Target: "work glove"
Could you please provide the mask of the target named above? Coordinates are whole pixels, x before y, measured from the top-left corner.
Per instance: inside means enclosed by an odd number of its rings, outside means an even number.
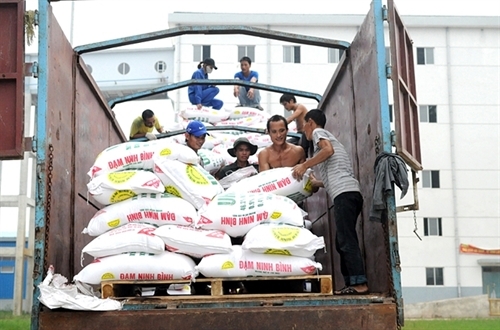
[[[146,133],[145,137],[149,140],[156,140],[157,138],[155,134],[151,133]]]

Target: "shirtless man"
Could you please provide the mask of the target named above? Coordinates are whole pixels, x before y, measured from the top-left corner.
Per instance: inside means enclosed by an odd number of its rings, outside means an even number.
[[[291,111],[292,113],[287,119],[288,123],[295,121],[298,132],[302,134],[301,140],[299,144],[304,150],[306,156],[307,158],[310,142],[306,138],[303,131],[304,123],[304,118],[308,111],[304,105],[298,103],[294,95],[290,94],[283,94],[280,99],[280,103],[287,111]]]
[[[292,167],[305,161],[306,157],[303,148],[287,142],[288,124],[286,118],[280,115],[273,115],[267,122],[267,131],[271,138],[272,144],[260,152],[258,156],[259,166],[259,172],[260,172],[274,168],[285,167]]]

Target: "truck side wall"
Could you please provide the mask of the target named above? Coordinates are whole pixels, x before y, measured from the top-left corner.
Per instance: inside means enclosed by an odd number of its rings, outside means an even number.
[[[380,100],[384,98],[382,94],[388,91],[381,91],[378,77],[376,48],[373,43],[374,16],[368,15],[361,27],[357,36],[350,46],[348,56],[344,57],[325,92],[322,101],[319,106],[325,113],[327,118],[326,129],[332,132],[344,146],[350,155],[355,174],[361,184],[361,192],[364,198],[363,210],[358,223],[358,235],[361,247],[365,260],[365,266],[371,292],[389,292],[389,283],[390,269],[382,225],[369,221],[369,213],[371,206],[375,177],[373,168],[377,154],[382,151],[381,113]],[[334,221],[332,211],[328,220],[325,216],[317,225],[326,228],[327,224],[321,223],[327,221],[333,226]],[[340,268],[338,252],[332,253],[336,271]],[[337,288],[342,287],[341,275],[338,270],[335,274]],[[331,228],[334,236],[335,229]]]
[[[86,202],[80,195],[86,197],[88,178],[87,173],[99,153],[109,146],[125,141],[124,136],[105,101],[100,94],[85,69],[85,65],[72,49],[57,21],[51,12],[50,19],[49,40],[58,40],[49,44],[48,61],[52,67],[49,72],[48,80],[38,82],[47,84],[48,111],[46,120],[47,126],[47,145],[42,147],[46,148],[47,158],[46,168],[50,184],[46,185],[52,191],[48,193],[46,233],[46,257],[47,263],[53,264],[57,272],[66,275],[70,278],[80,269],[80,253],[85,244],[92,239],[80,233],[97,210]],[[54,155],[50,169],[50,154]]]

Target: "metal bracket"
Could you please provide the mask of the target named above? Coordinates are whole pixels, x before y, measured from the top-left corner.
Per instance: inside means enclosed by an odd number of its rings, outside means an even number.
[[[414,203],[412,204],[401,206],[396,207],[396,212],[402,212],[412,210],[419,210],[419,204],[418,193],[417,184],[419,181],[419,177],[418,179],[417,174],[412,168],[411,170],[412,174],[413,190],[414,199]]]
[[[384,21],[388,21],[388,10],[385,4],[382,8],[382,17]]]
[[[37,149],[36,142],[36,138],[34,137],[25,137],[24,140],[24,151],[29,151],[35,153],[36,153]]]
[[[386,64],[386,77],[387,79],[391,79],[392,75],[392,66],[390,64]]]
[[[393,129],[390,133],[390,137],[391,145],[392,147],[396,147],[396,141],[397,137],[395,132]]]
[[[38,74],[39,70],[38,61],[37,63],[36,61],[32,63],[31,68],[31,73],[34,78],[38,78]]]

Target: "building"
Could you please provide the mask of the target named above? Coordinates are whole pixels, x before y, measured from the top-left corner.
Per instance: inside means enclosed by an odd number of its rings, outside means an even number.
[[[13,308],[12,302],[14,295],[15,262],[14,254],[11,256],[0,255],[0,310],[12,310]],[[16,237],[2,237],[0,240],[0,249],[7,249],[9,248],[14,249],[16,244]],[[27,289],[26,272],[24,272],[22,280],[23,284],[22,295],[22,300],[26,299],[26,294],[30,295],[32,291],[26,292]],[[24,301],[24,310],[30,310],[29,302],[32,301],[28,299],[28,302]],[[24,263],[25,270],[27,266],[27,260]]]
[[[399,249],[401,261],[403,296],[406,303],[411,303],[477,295],[494,291],[498,297],[500,284],[500,161],[500,22],[498,17],[404,16],[403,19],[413,40],[419,110],[423,171],[419,173],[418,193],[419,211],[398,213]],[[169,83],[189,80],[197,65],[204,58],[213,57],[219,69],[209,76],[213,79],[231,79],[239,69],[239,60],[244,54],[253,58],[252,69],[259,72],[259,82],[293,89],[322,94],[335,71],[342,52],[337,50],[264,39],[245,35],[183,35],[172,39],[172,49],[112,50],[85,54],[84,59],[104,94],[109,99]],[[246,25],[260,28],[351,42],[364,18],[364,15],[268,15],[173,13],[168,16],[169,27],[197,25],[201,22],[205,25]],[[179,111],[188,105],[187,89],[182,88],[157,97],[173,101],[173,111]],[[262,91],[262,105],[267,112],[284,114],[283,107],[279,103],[279,94]],[[222,86],[219,96],[228,108],[236,105],[231,86]],[[396,202],[399,206],[413,203],[414,198],[410,188],[407,196]],[[313,99],[297,98],[310,109],[318,105]],[[461,246],[463,251],[472,251],[477,253],[460,253]],[[390,40],[386,30],[386,44]],[[114,109],[117,116],[121,116],[119,110]],[[125,133],[129,127],[122,127]]]
[[[398,214],[399,249],[401,258],[403,297],[406,303],[420,302],[483,294],[500,288],[500,172],[500,22],[498,17],[405,16],[403,20],[413,41],[420,124],[420,137],[424,170],[419,174],[418,197],[420,208],[417,212],[405,212]],[[253,58],[252,69],[259,71],[259,82],[322,94],[336,68],[336,64],[342,54],[337,50],[264,39],[243,35],[186,35],[175,38],[175,77],[177,81],[189,79],[199,60],[208,57],[214,58],[219,69],[210,75],[213,79],[231,78],[238,69],[238,61],[244,54]],[[270,15],[174,13],[167,17],[171,28],[198,24],[215,25],[245,25],[286,32],[351,42],[364,18],[360,15]],[[278,95],[265,92],[261,105],[272,113],[282,113]],[[229,106],[236,102],[229,87],[221,87],[221,98]],[[187,92],[176,91],[176,108],[187,106]],[[396,202],[399,206],[413,203],[413,196],[410,190],[404,199]],[[467,250],[463,243],[477,247],[476,254],[460,253],[460,248]],[[304,99],[299,99],[309,108],[315,107],[317,103]],[[385,44],[389,43],[388,30]]]

